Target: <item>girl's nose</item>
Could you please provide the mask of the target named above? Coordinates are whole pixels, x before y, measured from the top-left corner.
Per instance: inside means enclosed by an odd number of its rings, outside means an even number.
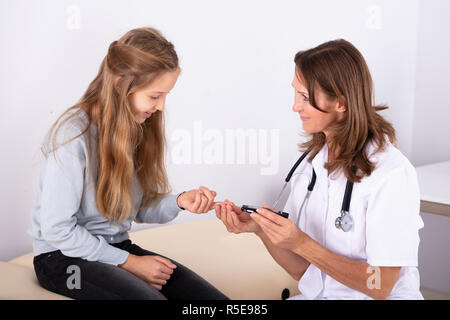
[[[163,100],[159,103],[157,104],[156,109],[162,112],[163,110],[164,112],[165,104],[165,99]]]

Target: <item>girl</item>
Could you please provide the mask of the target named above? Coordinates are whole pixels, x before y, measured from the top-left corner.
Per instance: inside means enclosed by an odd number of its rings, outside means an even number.
[[[180,263],[141,248],[129,240],[128,234],[132,221],[140,223],[164,223],[174,219],[182,209],[195,213],[205,213],[212,209],[216,193],[204,187],[175,195],[171,195],[164,163],[165,145],[163,114],[166,97],[174,86],[180,72],[177,55],[172,44],[153,28],[138,28],[130,31],[117,41],[112,42],[96,76],[79,102],[61,115],[50,130],[42,149],[46,159],[41,166],[38,195],[32,210],[32,224],[28,232],[33,236],[34,266],[39,283],[48,290],[76,299],[228,299],[224,295],[203,279]],[[78,270],[80,277],[74,287],[67,278],[71,276],[70,270]]]
[[[385,109],[385,106],[374,106],[372,99],[372,80],[364,58],[354,46],[345,40],[337,40],[325,43],[309,50],[298,52],[295,57],[295,71],[292,85],[295,91],[293,111],[299,115],[305,132],[313,136],[310,140],[300,145],[301,152],[308,155],[301,163],[292,177],[290,195],[283,211],[290,213],[289,220],[268,211],[266,206],[249,215],[229,201],[215,204],[216,214],[231,233],[253,232],[261,239],[274,259],[295,279],[299,281],[300,299],[423,299],[419,290],[418,253],[419,239],[418,230],[424,226],[419,214],[420,196],[415,169],[408,160],[394,145],[396,141],[394,128],[376,112]],[[344,195],[346,189],[352,190],[349,209],[341,213]],[[308,187],[314,187],[309,194]]]

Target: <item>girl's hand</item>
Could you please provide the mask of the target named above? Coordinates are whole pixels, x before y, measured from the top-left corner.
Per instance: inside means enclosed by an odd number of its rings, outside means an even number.
[[[199,189],[196,189],[185,192],[178,197],[177,202],[178,206],[187,210],[193,213],[206,213],[214,208],[214,203],[215,205],[214,199],[216,195],[216,192],[209,189],[200,185]]]
[[[176,266],[169,260],[160,256],[137,256],[129,253],[129,256],[125,263],[118,266],[132,273],[152,286],[158,290],[161,290],[163,285],[165,285],[170,278]]]
[[[271,208],[264,204],[263,208],[258,208],[257,213],[252,213],[250,216],[253,220],[256,223],[260,226],[262,230],[268,237],[273,244],[279,247],[292,250],[299,246],[307,236],[301,229],[290,220],[282,217],[264,208]]]
[[[229,232],[238,233],[248,232],[252,232],[256,233],[261,231],[261,229],[257,223],[252,219],[248,213],[242,211],[232,202],[226,199],[225,202],[217,202],[214,207],[216,212],[216,216],[221,219],[224,224]]]

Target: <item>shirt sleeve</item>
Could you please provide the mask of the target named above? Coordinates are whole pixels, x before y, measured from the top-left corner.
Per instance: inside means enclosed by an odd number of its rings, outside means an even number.
[[[178,195],[169,194],[164,196],[161,200],[152,206],[138,211],[135,217],[134,221],[138,223],[160,223],[158,224],[166,223],[174,219],[182,209],[178,207],[177,200]]]
[[[420,194],[417,176],[415,169],[411,166],[398,168],[386,175],[370,195],[368,202],[366,221],[366,249],[367,263],[373,266],[418,266],[419,231],[423,226],[423,222],[420,216]]]
[[[42,183],[40,218],[42,236],[49,244],[58,249],[66,256],[82,258],[91,261],[96,261],[116,265],[124,263],[128,257],[128,252],[110,245],[103,237],[93,235],[85,228],[77,224],[77,219],[75,215],[79,210],[84,187],[84,177],[86,165],[86,148],[79,137],[61,146],[53,153],[47,155]]]

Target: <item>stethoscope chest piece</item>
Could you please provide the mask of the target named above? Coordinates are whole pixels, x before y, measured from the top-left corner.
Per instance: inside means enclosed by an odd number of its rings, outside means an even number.
[[[347,179],[341,210],[341,216],[335,219],[335,224],[336,228],[340,229],[346,232],[350,231],[353,227],[354,222],[353,219],[349,213],[350,203],[353,187],[353,182]],[[279,200],[287,184],[290,180],[294,172],[309,152],[304,152],[291,169],[288,174],[285,180],[285,184],[282,189],[275,203],[274,208]],[[313,189],[316,181],[316,173],[313,167],[311,180],[308,186],[306,195],[304,198],[299,210],[297,218],[297,225],[299,225],[301,211],[305,203],[305,200],[309,198],[309,196]],[[352,167],[352,170],[355,171],[357,167]]]
[[[346,211],[342,210],[341,213],[341,217],[340,215],[337,219],[336,217],[335,224],[336,228],[341,229],[345,232],[346,232],[350,231],[353,227],[354,221],[353,223],[353,219],[350,214]]]

